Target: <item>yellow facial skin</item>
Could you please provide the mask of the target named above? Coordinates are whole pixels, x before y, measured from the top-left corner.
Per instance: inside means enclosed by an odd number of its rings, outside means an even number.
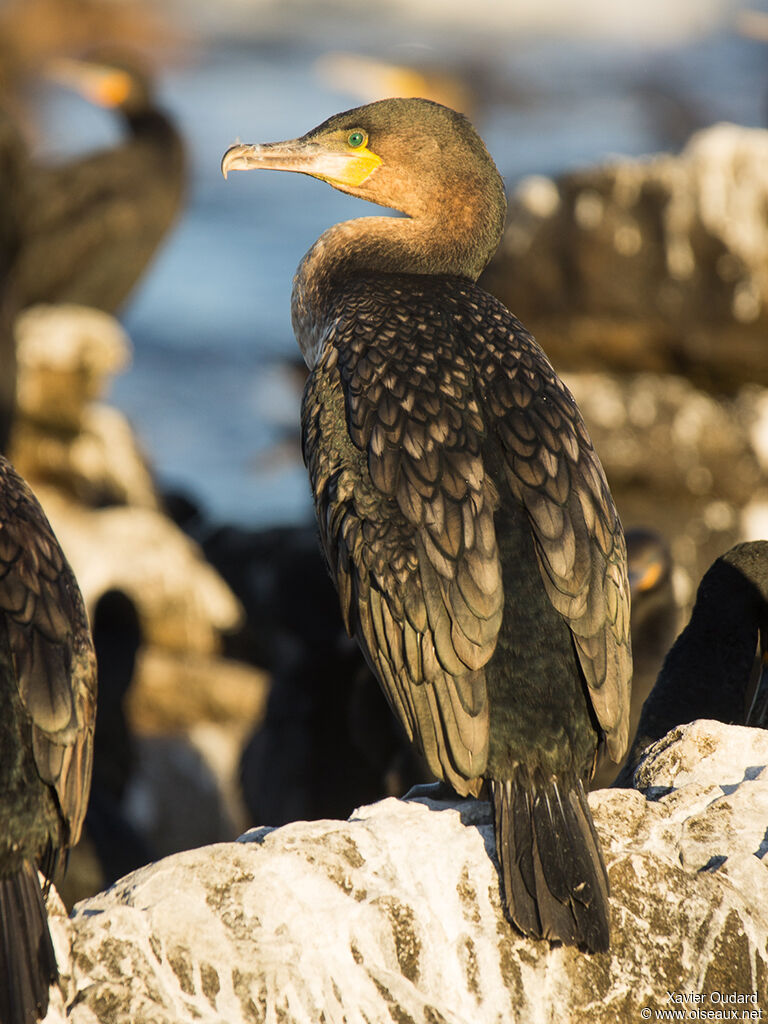
[[[51,64],[47,71],[48,75],[59,83],[73,90],[93,104],[110,109],[121,106],[129,98],[132,88],[131,78],[128,73],[120,69],[67,58],[61,58]]]
[[[349,132],[337,133],[320,141],[305,138],[261,145],[240,144],[232,147],[226,152],[222,161],[222,172],[225,178],[231,170],[267,169],[282,170],[303,173],[327,182],[337,188],[356,188],[363,184],[382,162],[380,157],[368,148],[367,134],[360,129]]]
[[[98,105],[108,108],[120,107],[129,97],[131,90],[131,79],[126,73],[119,71],[106,72],[100,82],[94,83],[94,88],[89,98]]]
[[[358,134],[364,138],[363,144],[355,147],[350,147],[350,152],[336,154],[329,152],[328,157],[340,156],[336,163],[330,158],[327,164],[327,171],[312,174],[334,186],[359,187],[373,172],[382,162],[380,157],[368,148],[368,140],[364,133],[353,133],[348,136],[347,145],[350,146],[349,139]]]
[[[644,571],[637,583],[637,588],[638,592],[646,592],[652,590],[661,580],[664,570],[664,566],[659,562],[653,562]]]

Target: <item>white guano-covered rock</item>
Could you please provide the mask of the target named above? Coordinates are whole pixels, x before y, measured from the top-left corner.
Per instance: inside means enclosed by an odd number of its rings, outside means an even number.
[[[348,822],[324,821],[251,831],[238,842],[178,854],[130,875],[108,891],[78,905],[69,925],[60,917],[54,925],[71,1024],[179,1024],[186,1021],[239,1022],[477,1024],[488,1022],[638,1022],[643,1008],[664,1009],[667,991],[701,993],[704,1007],[713,1009],[712,992],[755,1000],[742,1005],[768,1012],[768,866],[765,862],[768,815],[768,733],[700,721],[671,734],[652,749],[637,776],[647,792],[603,790],[589,796],[612,883],[612,947],[609,954],[592,955],[518,937],[501,914],[488,803],[474,801],[388,800],[360,809]],[[52,1007],[49,1022],[63,1020],[59,1002]]]

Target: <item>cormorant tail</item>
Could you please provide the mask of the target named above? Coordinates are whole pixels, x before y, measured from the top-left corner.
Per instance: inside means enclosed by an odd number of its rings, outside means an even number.
[[[48,1009],[50,985],[59,979],[55,955],[49,931],[46,911],[36,869],[29,861],[25,861],[20,871],[13,876],[0,878],[0,1024],[32,1024],[46,1015]]]
[[[507,916],[523,934],[581,946],[592,952],[606,951],[609,946],[609,883],[598,840],[581,781],[564,789],[563,780],[532,778],[522,772],[512,780],[490,780],[496,845],[501,867],[502,899]]]

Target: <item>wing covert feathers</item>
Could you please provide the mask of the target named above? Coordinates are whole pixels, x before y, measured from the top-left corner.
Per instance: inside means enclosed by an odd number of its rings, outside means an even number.
[[[495,650],[503,609],[503,594],[493,515],[499,498],[481,459],[485,428],[474,390],[474,372],[441,322],[403,317],[387,337],[386,323],[392,310],[373,309],[374,300],[361,298],[334,325],[333,338],[309,384],[304,403],[304,449],[314,491],[322,541],[338,589],[347,627],[356,633],[397,714],[423,750],[432,770],[465,794],[485,767],[488,749],[489,715],[484,668]],[[371,344],[371,321],[384,321],[375,346]]]
[[[82,598],[74,577],[39,503],[22,479],[5,460],[0,460],[0,612],[5,619],[19,694],[32,723],[33,754],[41,779],[55,788],[67,830],[66,846],[77,842],[85,814],[90,783],[96,692],[95,657]]]
[[[354,278],[339,288],[326,322],[325,346],[306,388],[302,415],[304,456],[309,469],[323,548],[338,589],[347,628],[356,636],[409,734],[423,748],[431,770],[465,794],[487,766],[489,715],[485,669],[496,648],[504,601],[494,517],[502,487],[505,501],[518,500],[528,513],[545,593],[571,629],[594,709],[613,758],[620,759],[627,742],[630,675],[629,598],[623,535],[602,471],[574,401],[532,338],[502,305],[471,283],[454,279],[389,278]]]
[[[596,716],[605,734],[611,758],[620,762],[628,742],[629,690],[632,671],[629,625],[629,588],[626,565],[626,547],[619,519],[602,469],[574,399],[553,370],[541,349],[515,318],[489,297],[504,315],[486,318],[493,328],[481,337],[471,334],[479,390],[500,442],[506,484],[528,513],[545,591],[571,630]]]

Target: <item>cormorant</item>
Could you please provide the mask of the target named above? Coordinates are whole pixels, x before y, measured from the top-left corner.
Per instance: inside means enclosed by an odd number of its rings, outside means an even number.
[[[634,771],[647,748],[677,726],[699,719],[713,719],[724,723],[768,727],[768,541],[738,543],[714,562],[701,580],[689,622],[668,652],[654,687],[644,704],[630,753],[616,785],[630,787]]]
[[[66,302],[88,305],[114,313],[123,304],[178,215],[183,199],[185,175],[184,146],[171,119],[157,107],[149,75],[124,62],[101,63],[60,60],[51,73],[94,103],[118,111],[127,131],[127,138],[117,146],[53,168],[38,168],[29,175],[22,206],[22,243],[14,273],[15,298],[19,309],[40,302]]]
[[[124,705],[133,678],[137,656],[142,643],[142,629],[134,601],[120,589],[109,589],[100,596],[93,609],[92,633],[97,662],[99,699],[94,728],[92,785],[85,822],[85,830],[94,847],[102,869],[105,887],[132,871],[154,859],[150,848],[124,814],[122,806],[127,786],[136,768],[135,744],[129,728]]]
[[[326,231],[303,258],[294,281],[292,313],[296,336],[310,370],[302,407],[303,449],[312,484],[321,539],[348,631],[356,636],[391,705],[435,774],[462,795],[477,795],[488,779],[506,913],[522,933],[603,951],[609,946],[608,879],[585,794],[601,742],[618,762],[627,744],[630,681],[629,598],[624,537],[605,478],[575,402],[529,333],[504,306],[474,283],[501,239],[506,203],[501,177],[478,134],[460,113],[425,100],[391,98],[335,115],[299,139],[263,145],[236,145],[225,154],[221,170],[264,168],[305,172],[345,192],[400,211],[404,218],[370,217],[339,224]]]
[[[86,810],[91,772],[96,693],[95,657],[82,598],[73,574],[40,505],[24,481],[5,459],[0,458],[0,1024],[28,1024],[48,1012],[49,986],[59,978],[38,876],[38,867],[50,882],[61,854],[78,841]]]
[[[634,735],[644,703],[655,683],[663,661],[678,631],[679,614],[672,581],[672,558],[668,544],[658,532],[649,528],[635,527],[626,530],[627,561],[631,600],[630,628],[632,641],[633,672],[630,709],[629,736]],[[607,758],[597,767],[590,789],[604,788],[612,784],[622,768]]]

